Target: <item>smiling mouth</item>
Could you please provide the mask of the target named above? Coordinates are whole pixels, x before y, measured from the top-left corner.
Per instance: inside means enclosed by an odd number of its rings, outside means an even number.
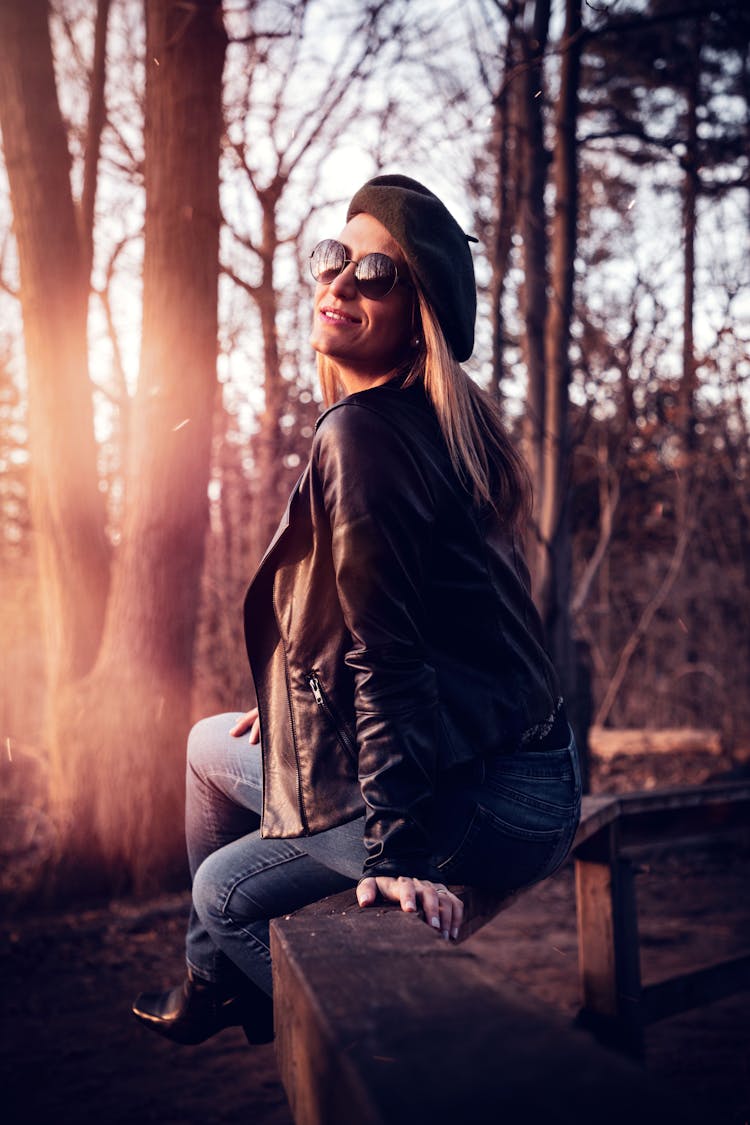
[[[344,324],[359,324],[359,319],[337,309],[323,307],[320,311],[320,315],[327,323]]]

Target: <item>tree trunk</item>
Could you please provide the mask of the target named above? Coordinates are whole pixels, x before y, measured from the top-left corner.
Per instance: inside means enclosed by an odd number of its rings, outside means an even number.
[[[547,152],[544,142],[543,58],[547,41],[550,12],[550,0],[529,0],[525,10],[533,10],[532,26],[523,30],[520,36],[522,68],[515,97],[518,113],[521,153],[520,210],[524,268],[523,304],[524,332],[524,355],[528,381],[524,427],[524,451],[528,462],[535,493],[539,494],[542,484],[543,438],[546,393],[544,363],[544,340],[547,311],[547,237],[545,197],[547,174]]]
[[[147,0],[145,163],[146,199],[142,340],[139,383],[132,418],[122,543],[117,553],[101,651],[93,675],[72,690],[61,707],[60,742],[68,731],[64,797],[71,814],[74,857],[93,841],[110,874],[144,891],[183,859],[184,742],[189,726],[193,656],[208,510],[207,491],[216,369],[219,217],[218,162],[222,126],[221,82],[226,39],[219,0],[201,0],[186,6],[176,0]]]
[[[678,393],[678,424],[681,449],[681,463],[676,481],[678,534],[688,527],[698,503],[701,477],[696,429],[696,415],[695,404],[697,377],[694,335],[695,275],[695,251],[697,216],[697,202],[700,184],[700,167],[698,133],[698,109],[700,101],[702,26],[697,18],[692,25],[690,44],[691,59],[685,92],[687,101],[683,194],[683,230],[684,246],[682,372]],[[700,585],[696,575],[697,559],[695,550],[687,549],[681,583],[685,594],[680,612],[688,628],[682,636],[684,662],[692,666],[700,660],[700,649],[694,625],[700,614],[695,595]]]
[[[98,650],[108,589],[109,550],[105,535],[105,506],[98,484],[86,332],[88,285],[69,178],[70,160],[56,93],[46,0],[0,0],[0,116],[19,256],[29,402],[28,410],[32,514],[39,565],[49,691],[53,697],[62,684],[91,670]]]
[[[84,276],[89,283],[93,258],[93,244],[94,214],[102,133],[106,119],[105,89],[106,71],[106,45],[110,0],[97,0],[94,36],[95,40],[90,92],[82,193],[80,209]]]
[[[491,248],[489,295],[492,336],[492,369],[490,391],[499,397],[504,365],[505,326],[503,311],[503,299],[513,232],[518,206],[517,186],[519,166],[518,140],[513,111],[512,83],[509,78],[515,62],[518,32],[512,21],[508,29],[501,88],[494,101],[492,143],[496,161],[493,207],[493,233]],[[515,9],[509,20],[515,16]]]
[[[267,189],[257,192],[263,215],[261,249],[262,272],[260,285],[252,292],[259,311],[263,344],[264,396],[264,408],[255,442],[256,454],[253,517],[255,526],[253,540],[258,558],[264,551],[276,528],[285,504],[284,485],[286,479],[281,462],[281,438],[280,423],[286,400],[284,381],[281,374],[277,328],[277,295],[274,285],[273,269],[279,243],[276,215],[277,206],[285,183],[285,179],[277,178]]]
[[[547,0],[535,0],[531,30],[521,36],[523,66],[518,97],[522,159],[522,226],[525,274],[523,301],[528,389],[524,425],[525,447],[535,491],[535,527],[537,539],[530,552],[535,595],[545,626],[548,642],[573,718],[576,713],[576,656],[571,627],[572,548],[567,505],[569,469],[568,394],[570,378],[569,343],[572,316],[578,197],[576,136],[580,55],[581,0],[567,0],[554,152],[555,211],[548,240],[545,204],[547,153],[544,143],[542,66],[550,16]],[[581,741],[585,745],[584,724],[576,723]]]
[[[573,668],[569,610],[571,591],[571,547],[567,505],[569,485],[569,448],[568,397],[570,378],[569,344],[573,306],[578,200],[576,135],[580,52],[575,38],[581,22],[581,0],[567,0],[565,36],[568,45],[562,56],[561,81],[556,127],[554,178],[555,182],[555,208],[552,226],[550,260],[550,298],[545,333],[545,403],[543,443],[542,486],[537,517],[540,545],[536,570],[537,594],[554,654],[564,677],[566,668]]]
[[[586,756],[588,709],[585,690],[577,682],[577,672],[581,663],[576,657],[571,621],[572,579],[572,547],[569,506],[570,472],[570,436],[569,432],[570,334],[573,311],[578,203],[577,126],[580,49],[577,37],[581,24],[581,0],[566,0],[566,20],[564,36],[567,45],[561,60],[561,84],[556,125],[555,160],[555,208],[551,238],[550,267],[550,297],[545,338],[546,382],[542,485],[538,517],[539,551],[536,573],[538,597],[553,660],[558,670],[571,721],[585,760]]]
[[[686,462],[691,461],[695,448],[695,411],[696,367],[694,339],[695,255],[697,198],[699,186],[698,109],[700,94],[701,23],[696,19],[692,33],[692,60],[686,92],[687,99],[686,150],[684,165],[683,209],[684,260],[682,377],[680,387],[680,431]]]

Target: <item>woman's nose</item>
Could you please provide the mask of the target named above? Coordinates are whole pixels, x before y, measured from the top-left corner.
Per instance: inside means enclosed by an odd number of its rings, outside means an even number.
[[[355,276],[356,263],[350,262],[344,268],[334,279],[328,286],[334,295],[344,298],[350,298],[355,295],[357,290]]]

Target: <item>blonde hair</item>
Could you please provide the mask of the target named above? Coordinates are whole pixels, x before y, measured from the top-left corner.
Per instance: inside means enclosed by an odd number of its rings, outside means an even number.
[[[529,517],[531,506],[531,485],[526,465],[507,434],[500,403],[474,383],[453,356],[435,314],[421,289],[415,285],[421,322],[421,341],[418,352],[405,364],[404,387],[421,382],[433,406],[455,471],[478,508],[492,507],[507,524],[516,525]],[[318,354],[318,373],[325,406],[333,405],[344,393],[335,362],[326,356]]]

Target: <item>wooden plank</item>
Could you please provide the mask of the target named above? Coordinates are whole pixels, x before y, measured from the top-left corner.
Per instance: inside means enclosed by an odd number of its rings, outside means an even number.
[[[523,1121],[525,1125],[559,1123],[627,1125],[675,1120],[686,1122],[697,1119],[672,1091],[666,1092],[637,1066],[598,1047],[564,1020],[496,978],[468,948],[451,946],[415,916],[388,907],[359,910],[350,891],[271,923],[279,1068],[297,1125],[411,1125],[422,1120],[434,1125],[454,1125],[459,1120],[481,1125],[503,1121]]]
[[[750,954],[678,976],[642,989],[643,1022],[650,1023],[723,998],[750,987]]]
[[[617,994],[617,1015],[619,1026],[619,1040],[624,1048],[637,1057],[642,1056],[644,1048],[641,1002],[640,944],[639,940],[634,875],[632,863],[619,852],[614,861],[614,913],[615,931],[614,936]]]
[[[635,890],[632,865],[619,855],[619,823],[614,823],[589,840],[578,852],[575,863],[579,966],[584,1017],[594,1015],[603,1031],[608,1021],[619,1045],[639,1056],[643,1049],[642,1026],[640,1015],[640,961]]]
[[[672,844],[676,841],[696,841],[700,837],[750,830],[750,781],[731,781],[699,786],[678,786],[649,791],[638,791],[624,794],[584,797],[581,823],[572,848],[576,853],[606,825],[616,820],[620,822],[620,847],[624,850]]]
[[[750,806],[735,806],[665,810],[643,813],[621,818],[621,854],[634,857],[646,852],[651,853],[678,847],[682,849],[705,846],[727,840],[750,837]]]
[[[620,813],[627,815],[660,810],[677,809],[737,803],[743,804],[750,801],[750,780],[716,782],[699,786],[671,786],[654,790],[638,791],[622,794],[617,797]]]
[[[575,868],[576,903],[578,938],[578,960],[583,1008],[616,1019],[618,1009],[617,1000],[617,977],[615,947],[615,929],[613,867],[616,843],[613,825],[601,832],[597,840],[600,847],[600,854],[585,858],[576,857]]]
[[[708,838],[713,840],[729,835],[750,832],[750,782],[729,782],[697,787],[676,787],[650,793],[627,794],[620,797],[620,846],[623,853],[649,848],[671,847],[678,843],[684,845],[695,845]]]
[[[585,795],[582,800],[581,818],[573,844],[573,851],[577,848],[602,828],[611,823],[617,818],[620,806],[618,797],[611,795]]]

